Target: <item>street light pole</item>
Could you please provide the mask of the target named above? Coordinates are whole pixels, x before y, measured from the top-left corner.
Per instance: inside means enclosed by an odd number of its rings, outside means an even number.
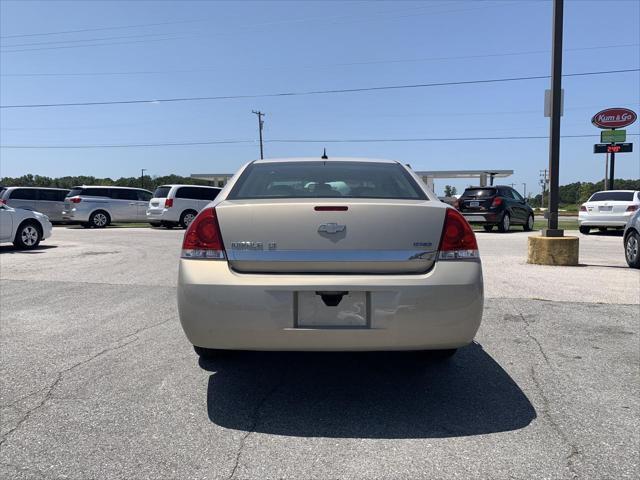
[[[524,198],[527,198],[526,187],[526,183],[522,183],[523,187],[523,193]]]
[[[560,133],[561,107],[561,92],[563,25],[563,8],[564,0],[553,0],[553,24],[552,55],[551,90],[551,110],[549,156],[549,204],[547,229],[543,230],[542,235],[548,237],[562,237],[565,231],[558,229],[559,180]]]
[[[145,168],[141,169],[141,188],[144,188],[144,172],[148,169],[143,169]]]

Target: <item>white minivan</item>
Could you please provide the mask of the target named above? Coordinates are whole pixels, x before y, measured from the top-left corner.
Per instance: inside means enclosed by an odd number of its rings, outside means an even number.
[[[149,203],[146,214],[148,222],[153,226],[163,226],[167,228],[171,228],[175,226],[186,228],[201,210],[216,197],[222,188],[191,185],[164,185],[157,187]]]

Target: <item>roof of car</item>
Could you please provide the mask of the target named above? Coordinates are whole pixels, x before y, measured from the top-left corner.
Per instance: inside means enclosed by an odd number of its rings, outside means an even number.
[[[19,189],[17,188],[26,189],[35,189],[54,190],[64,190],[68,191],[69,189],[68,188],[56,187],[39,187],[19,186],[9,186],[7,187],[0,187],[0,189],[4,190],[7,189]]]
[[[353,162],[396,163],[400,163],[394,160],[359,157],[330,157],[326,158],[316,157],[292,157],[290,158],[274,158],[262,159],[254,161],[255,164],[266,163],[302,162]]]
[[[96,188],[124,189],[131,189],[149,191],[145,189],[138,187],[126,187],[122,186],[102,185],[81,185],[79,186],[75,186],[71,188],[74,189]]]
[[[185,184],[162,184],[155,188],[170,187],[195,187],[210,188],[221,189],[220,187],[210,186],[205,185]]]

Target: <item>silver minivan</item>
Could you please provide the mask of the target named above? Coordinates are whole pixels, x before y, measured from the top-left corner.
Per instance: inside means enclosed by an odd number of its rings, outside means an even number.
[[[174,184],[172,185],[162,185],[156,188],[152,198],[149,203],[146,214],[148,222],[155,226],[162,226],[169,228],[176,226],[186,228],[201,210],[209,203],[216,198],[221,189],[216,187]]]
[[[150,191],[143,189],[126,187],[104,186],[78,186],[72,188],[65,199],[65,206],[62,216],[64,220],[80,223],[85,227],[103,228],[114,222],[146,222],[146,211],[147,205],[152,196]]]
[[[63,221],[62,213],[64,209],[64,201],[69,189],[37,187],[5,187],[0,192],[0,202],[14,208],[36,211],[45,214],[53,222],[59,222]]]

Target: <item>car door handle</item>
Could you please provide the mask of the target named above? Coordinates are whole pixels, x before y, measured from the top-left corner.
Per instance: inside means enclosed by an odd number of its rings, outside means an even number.
[[[130,202],[129,205],[136,205],[136,203],[132,202]]]

